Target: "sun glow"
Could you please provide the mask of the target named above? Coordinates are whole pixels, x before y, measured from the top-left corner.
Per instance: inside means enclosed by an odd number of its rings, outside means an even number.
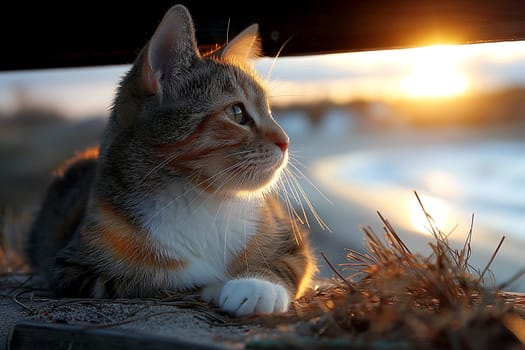
[[[403,92],[410,97],[445,97],[458,95],[466,91],[467,83],[465,76],[458,72],[446,69],[429,70],[425,69],[416,70],[416,71],[403,80],[402,79],[401,85]]]
[[[480,93],[513,84],[521,84],[525,79],[525,41],[512,42],[440,45],[398,49],[365,51],[298,57],[281,57],[275,65],[269,80],[272,101],[274,105],[300,104],[327,101],[342,104],[353,100],[394,101],[401,99],[418,99],[451,98]],[[274,62],[274,58],[261,58],[257,64],[257,69],[266,77],[270,67]]]
[[[463,57],[457,53],[454,46],[448,45],[436,45],[412,50],[410,58],[410,65],[411,73],[400,81],[402,93],[410,97],[446,97],[455,96],[464,93],[468,87],[468,81],[466,75],[460,71],[459,66]]]

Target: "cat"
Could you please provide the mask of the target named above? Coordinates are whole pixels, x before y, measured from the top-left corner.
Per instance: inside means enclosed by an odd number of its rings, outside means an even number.
[[[289,137],[273,118],[264,85],[250,63],[261,51],[257,24],[251,25],[227,43],[201,55],[197,46],[193,21],[186,7],[179,4],[170,8],[118,87],[107,125],[98,148],[91,149],[66,162],[50,184],[29,235],[27,254],[35,272],[45,277],[58,297],[127,298],[158,296],[163,291],[198,291],[200,298],[235,316],[286,312],[293,300],[301,295],[315,274],[316,265],[305,229],[290,214],[279,198],[277,183],[288,161]]]

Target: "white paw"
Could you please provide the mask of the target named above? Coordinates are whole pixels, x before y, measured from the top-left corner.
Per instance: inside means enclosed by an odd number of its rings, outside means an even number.
[[[282,286],[271,282],[255,278],[245,278],[227,281],[223,286],[217,300],[213,297],[210,298],[221,308],[229,313],[239,316],[255,314],[263,314],[278,313],[287,311],[289,306],[290,298],[288,291]],[[206,297],[209,298],[212,293],[211,289],[207,292]]]

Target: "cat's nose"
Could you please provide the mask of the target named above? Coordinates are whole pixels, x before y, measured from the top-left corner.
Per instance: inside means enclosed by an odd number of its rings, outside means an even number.
[[[274,143],[282,150],[283,154],[288,148],[289,143],[285,143],[277,142],[279,143]]]
[[[289,144],[289,138],[287,134],[279,127],[274,129],[269,130],[265,133],[265,137],[269,140],[273,142],[275,145],[281,149],[283,153],[287,151]]]

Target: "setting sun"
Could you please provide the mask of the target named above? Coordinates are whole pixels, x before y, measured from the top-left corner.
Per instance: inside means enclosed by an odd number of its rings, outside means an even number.
[[[321,101],[330,101],[341,104],[352,100],[387,101],[396,101],[403,99],[451,98],[482,93],[525,79],[523,66],[525,61],[525,40],[514,42],[482,43],[459,45],[437,45],[401,49],[377,50],[300,57],[262,58],[257,62],[257,68],[270,84],[273,105],[299,104]]]
[[[401,88],[404,94],[410,97],[446,97],[458,95],[466,91],[468,83],[467,78],[457,67],[462,57],[454,53],[454,46],[438,45],[418,49],[413,51],[410,57],[410,68],[412,72],[400,82]]]
[[[467,80],[465,76],[459,72],[449,68],[442,68],[432,69],[428,67],[421,67],[416,70],[410,75],[401,81],[401,88],[405,95],[412,97],[446,97],[458,95],[466,91],[467,84]]]

